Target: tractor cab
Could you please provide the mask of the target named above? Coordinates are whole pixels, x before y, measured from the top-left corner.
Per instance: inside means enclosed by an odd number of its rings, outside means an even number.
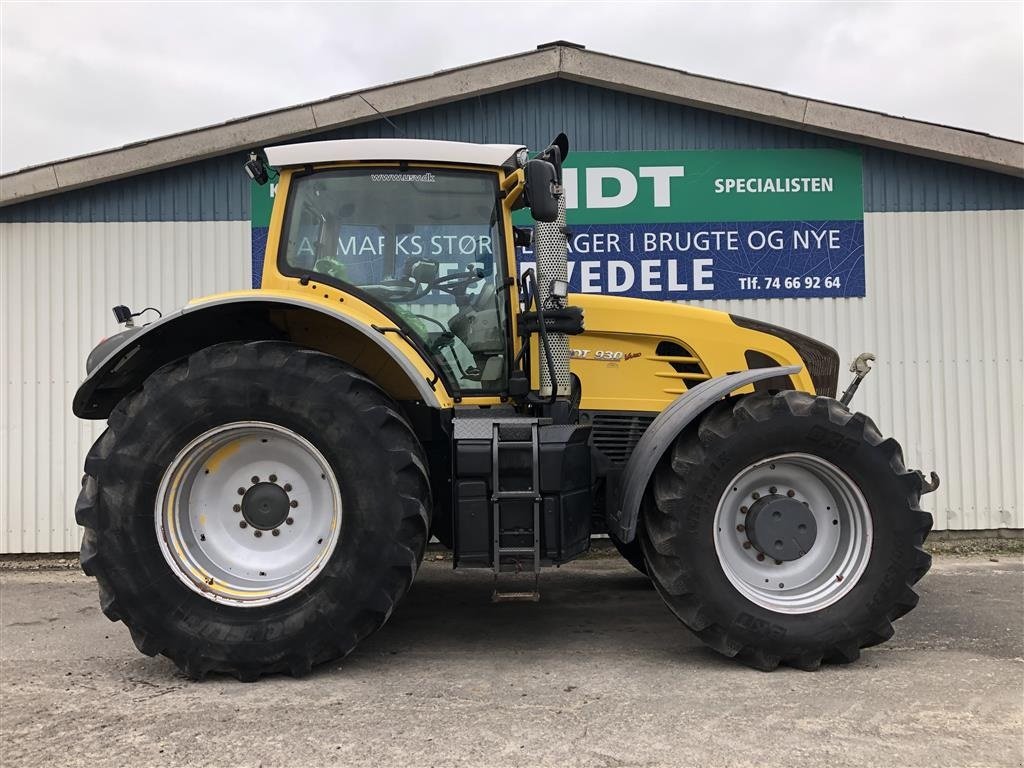
[[[267,162],[280,171],[277,189],[278,226],[271,228],[262,287],[296,290],[313,282],[333,287],[378,309],[432,366],[456,401],[487,396],[525,395],[508,385],[520,347],[516,325],[522,296],[516,273],[515,241],[524,237],[511,226],[511,211],[529,205],[535,219],[542,222],[557,219],[561,162],[569,147],[554,145],[532,161],[524,147],[513,145],[482,145],[400,139],[322,142],[267,149]],[[247,168],[254,179],[268,179],[271,173],[255,154]],[[560,233],[562,262],[565,258],[564,234]]]
[[[416,339],[442,371],[445,381],[453,390],[478,393],[504,391],[508,356],[509,316],[504,226],[497,173],[449,168],[405,170],[372,165],[368,167],[334,169],[292,176],[277,266],[283,275],[336,284],[379,306]]]

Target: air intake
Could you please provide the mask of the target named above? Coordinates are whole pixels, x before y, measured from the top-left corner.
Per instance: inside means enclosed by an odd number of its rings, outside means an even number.
[[[675,341],[666,340],[659,343],[651,360],[667,363],[668,370],[655,373],[656,376],[682,386],[671,386],[663,390],[668,394],[678,395],[683,393],[693,386],[711,378],[698,357],[692,351]]]
[[[553,281],[567,282],[566,195],[560,194],[558,201],[558,218],[552,223],[536,222],[534,230],[534,247],[536,262],[538,304],[545,308],[549,307],[550,289]],[[554,365],[555,381],[551,381],[551,371],[547,365],[540,364],[540,395],[551,396],[553,386],[558,396],[563,397],[570,395],[570,363],[568,337],[563,333],[547,333],[547,342]],[[545,359],[545,341],[540,339],[540,361]]]
[[[609,462],[612,467],[624,467],[641,437],[657,415],[650,413],[633,413],[623,412],[617,413],[601,412],[592,415],[592,444]]]

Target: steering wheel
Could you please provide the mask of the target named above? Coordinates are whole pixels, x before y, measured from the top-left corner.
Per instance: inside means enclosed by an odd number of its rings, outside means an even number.
[[[369,284],[358,286],[363,290],[378,298],[394,302],[403,302],[415,300],[419,290],[419,285],[406,278],[386,280],[376,284]]]
[[[454,294],[474,283],[485,278],[483,270],[478,268],[473,268],[465,272],[454,273],[436,279],[427,284],[427,291],[436,289]]]
[[[380,298],[397,302],[410,302],[420,299],[432,290],[441,290],[454,295],[463,291],[465,287],[484,278],[483,270],[475,268],[466,272],[459,272],[440,277],[424,283],[417,282],[410,277],[387,280],[381,283],[361,286],[362,289]]]

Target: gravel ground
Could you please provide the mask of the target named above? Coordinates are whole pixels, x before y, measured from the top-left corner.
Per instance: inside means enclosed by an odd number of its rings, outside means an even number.
[[[942,532],[931,535],[924,548],[932,554],[962,557],[974,557],[985,555],[995,558],[994,563],[1001,556],[1024,555],[1024,536],[1005,537],[1001,536],[969,537]],[[0,571],[49,570],[79,569],[78,552],[50,554],[0,555]],[[592,542],[590,551],[581,559],[601,559],[618,556],[614,546],[605,538],[595,538]],[[428,550],[427,560],[451,560],[451,552],[435,542]]]
[[[645,580],[617,558],[596,557],[544,574],[540,604],[489,604],[491,580],[484,572],[451,572],[450,563],[429,559],[409,596],[388,625],[343,662],[325,665],[305,679],[276,678],[249,685],[218,677],[197,685],[181,677],[169,661],[139,656],[122,624],[111,624],[99,613],[94,582],[70,568],[8,567],[0,575],[0,760],[5,768],[20,766],[479,766],[956,766],[1022,766],[1024,757],[1024,564],[1017,554],[940,558],[921,585],[922,605],[899,623],[893,641],[865,652],[860,663],[808,673],[784,668],[769,675],[744,668],[705,649],[673,619]]]

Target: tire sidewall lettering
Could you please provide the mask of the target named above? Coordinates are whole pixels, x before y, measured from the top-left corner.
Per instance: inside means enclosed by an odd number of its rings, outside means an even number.
[[[786,658],[841,645],[876,627],[906,588],[906,575],[913,543],[900,538],[900,521],[913,514],[913,501],[899,480],[879,437],[872,443],[862,436],[863,422],[837,424],[807,395],[807,406],[784,409],[766,393],[745,396],[758,399],[761,415],[772,402],[771,418],[734,418],[731,406],[707,413],[700,425],[682,436],[672,454],[674,460],[660,463],[657,473],[675,472],[675,480],[659,482],[656,486],[679,496],[643,525],[646,531],[661,525],[658,541],[672,542],[673,552],[663,555],[643,541],[654,579],[661,575],[670,589],[659,589],[669,606],[681,599],[678,616],[692,615],[692,599],[698,599],[701,617],[724,629],[733,641]],[[871,514],[873,531],[869,562],[859,580],[840,600],[816,612],[800,614],[780,614],[749,601],[732,585],[719,563],[714,541],[715,512],[729,482],[746,467],[775,455],[802,452],[821,456],[847,474],[863,493]],[[715,423],[705,429],[704,419]]]
[[[268,664],[302,650],[303,643],[315,639],[320,649],[310,648],[310,659],[332,658],[340,652],[327,650],[355,642],[382,622],[391,610],[379,611],[382,596],[400,597],[408,587],[424,547],[427,527],[408,527],[406,499],[421,497],[424,524],[429,520],[429,482],[394,459],[404,447],[426,461],[414,434],[385,394],[344,364],[324,355],[274,341],[229,345],[240,349],[224,356],[217,347],[194,355],[183,375],[180,363],[159,370],[110,420],[116,441],[97,468],[97,518],[105,522],[95,530],[107,580],[116,590],[120,617],[135,631],[159,638],[165,653],[180,661],[175,649],[199,649],[214,668],[235,669],[244,655]],[[154,518],[156,495],[165,468],[191,440],[212,428],[237,421],[264,421],[284,427],[312,442],[335,472],[342,498],[341,535],[323,571],[298,593],[270,605],[243,607],[219,604],[193,591],[178,578],[160,552]],[[402,578],[400,566],[412,566],[407,578]],[[315,365],[315,375],[300,375]]]

